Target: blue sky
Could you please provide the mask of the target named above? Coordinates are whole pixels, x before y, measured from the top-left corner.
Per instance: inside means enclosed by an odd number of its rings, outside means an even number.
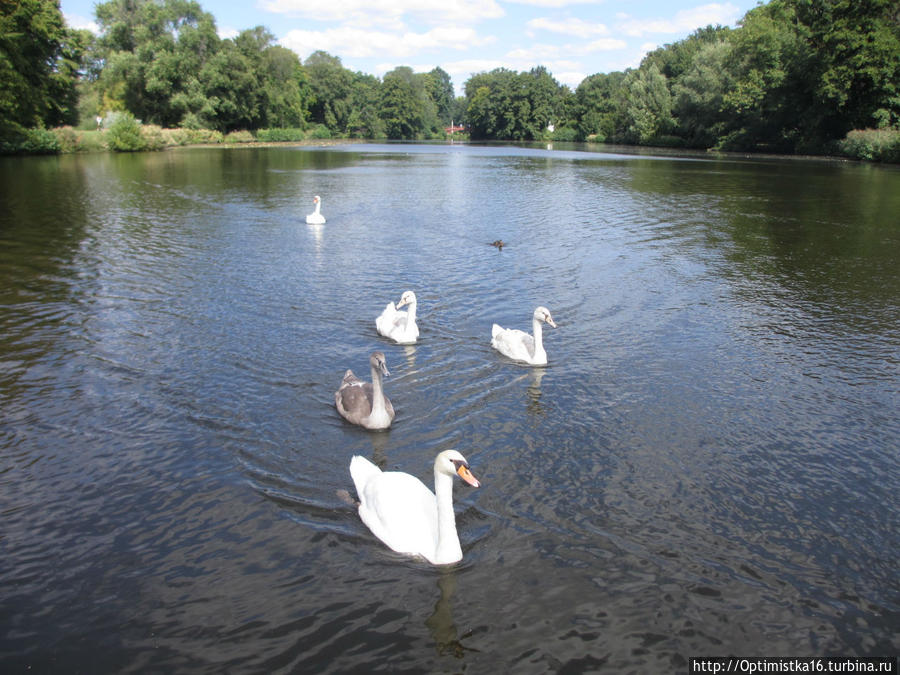
[[[574,88],[588,75],[636,67],[649,50],[682,39],[696,29],[713,23],[731,27],[759,2],[755,0],[728,0],[713,3],[694,0],[332,0],[244,0],[199,0],[204,10],[214,15],[220,36],[232,37],[242,30],[262,25],[275,35],[279,43],[293,50],[303,59],[319,48],[341,58],[344,67],[380,76],[397,66],[410,66],[416,72],[426,72],[438,65],[449,73],[459,94],[471,74],[503,67],[521,72],[542,64],[559,82]],[[61,0],[61,9],[72,27],[93,27],[95,0]]]

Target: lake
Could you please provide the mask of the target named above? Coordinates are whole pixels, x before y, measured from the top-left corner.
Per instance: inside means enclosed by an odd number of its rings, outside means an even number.
[[[896,655],[900,646],[900,167],[814,160],[588,152],[580,147],[350,144],[331,147],[194,148],[147,154],[1,158],[0,170],[0,670],[12,672],[110,673],[451,672],[482,673],[685,672],[690,656]],[[354,489],[347,467],[354,453],[432,483],[433,457],[447,447],[461,450],[482,486],[455,485],[454,500],[464,560],[443,568],[394,553],[376,539],[336,491]],[[337,415],[333,396],[347,368],[368,380],[368,355],[383,350],[391,373],[384,385],[397,413],[390,431],[369,433]],[[544,327],[547,367],[520,366],[490,348],[491,323],[528,330],[536,306],[549,308],[559,328]],[[375,333],[375,317],[407,289],[417,293],[420,336],[415,346],[398,346]],[[325,225],[305,224],[319,194]]]

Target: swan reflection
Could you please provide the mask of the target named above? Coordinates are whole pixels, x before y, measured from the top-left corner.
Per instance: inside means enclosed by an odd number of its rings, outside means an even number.
[[[432,614],[425,622],[435,644],[438,654],[442,656],[451,655],[457,658],[462,658],[465,651],[479,651],[463,644],[462,639],[470,636],[471,632],[467,633],[460,637],[453,618],[452,609],[452,598],[456,590],[456,574],[454,569],[443,569],[436,582],[440,593]]]
[[[529,413],[533,415],[538,415],[542,416],[546,414],[545,408],[540,401],[542,395],[541,388],[541,382],[547,372],[547,368],[533,368],[529,375],[531,382],[527,389],[527,402],[526,406]]]

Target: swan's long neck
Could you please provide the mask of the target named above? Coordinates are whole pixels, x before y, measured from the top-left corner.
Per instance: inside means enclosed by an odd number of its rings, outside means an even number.
[[[545,352],[542,343],[542,322],[536,318],[533,318],[533,326],[534,348],[535,352],[533,356],[537,357],[539,355],[545,354]]]
[[[373,390],[373,399],[370,417],[383,417],[387,415],[382,386],[382,375],[378,367],[372,366],[371,371]]]
[[[438,539],[434,563],[439,564],[455,562],[462,558],[462,552],[458,537],[452,499],[453,483],[453,476],[440,472],[436,468],[435,473],[435,490],[438,524]]]
[[[321,200],[317,201],[316,200],[315,209],[315,214],[320,214],[321,202]]]
[[[410,327],[415,324],[416,316],[416,301],[408,304],[407,314],[406,321],[406,328]]]

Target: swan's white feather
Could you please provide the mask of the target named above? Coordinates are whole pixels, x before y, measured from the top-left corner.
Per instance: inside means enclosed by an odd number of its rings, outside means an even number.
[[[370,461],[360,456],[353,456],[350,463],[350,471],[359,499],[359,513],[362,520],[375,536],[391,549],[400,553],[422,556],[433,564],[447,564],[456,562],[463,557],[456,530],[452,499],[453,474],[458,472],[468,482],[477,487],[479,483],[468,471],[464,457],[456,450],[446,450],[435,458],[434,471],[436,492],[432,492],[418,478],[403,472],[383,472]],[[464,468],[458,468],[456,463],[461,463]]]
[[[305,217],[308,224],[324,224],[326,221],[324,217],[320,212],[321,206],[321,199],[318,195],[314,197],[315,211]]]
[[[416,342],[419,335],[419,331],[416,321],[416,297],[412,291],[405,291],[400,302],[395,306],[394,302],[389,302],[382,313],[376,319],[376,326],[378,333],[385,337],[389,338],[400,344],[412,344]],[[410,308],[407,312],[398,309],[404,304],[408,304]]]
[[[534,340],[532,336],[519,329],[505,329],[494,323],[492,330],[492,346],[505,355],[515,360],[522,360],[527,361],[533,358],[534,354]]]

